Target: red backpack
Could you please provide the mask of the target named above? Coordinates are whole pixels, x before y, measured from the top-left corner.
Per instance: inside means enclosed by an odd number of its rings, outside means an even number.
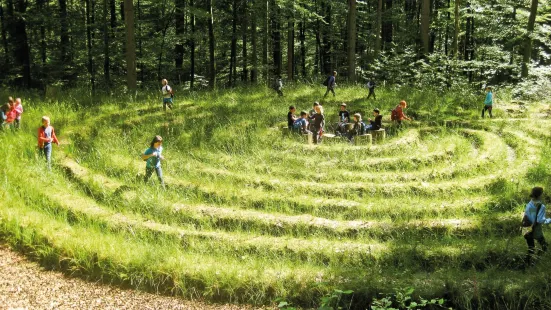
[[[398,105],[395,109],[392,110],[391,115],[391,120],[393,121],[397,121],[399,120],[399,116],[400,114],[398,110],[398,108],[400,108],[402,107]]]

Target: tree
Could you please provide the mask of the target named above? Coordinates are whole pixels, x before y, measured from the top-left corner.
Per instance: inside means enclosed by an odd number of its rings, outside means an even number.
[[[137,89],[137,82],[136,59],[136,45],[135,36],[134,13],[134,9],[133,0],[124,0],[124,17],[126,33],[126,59],[127,81],[127,86],[133,96],[134,96]]]
[[[90,76],[90,84],[92,88],[92,92],[96,91],[95,90],[95,82],[94,65],[92,51],[92,15],[94,14],[92,5],[91,0],[85,0],[86,18],[86,30],[87,36],[86,34],[87,40],[88,72]]]
[[[376,23],[375,32],[375,40],[374,47],[375,57],[378,57],[381,47],[382,26],[382,18],[383,0],[378,0],[376,19],[377,19]]]
[[[110,63],[109,32],[108,28],[109,14],[109,10],[108,0],[103,0],[103,36],[104,44],[103,48],[104,54],[104,66],[103,64],[104,72],[105,86],[109,89],[111,83],[110,72]]]
[[[184,55],[184,48],[185,24],[185,0],[175,0],[175,15],[174,13],[175,21],[175,25],[176,43],[174,48],[175,56],[175,67],[177,72],[178,82],[181,82],[182,73],[183,69]]]
[[[453,42],[452,53],[453,57],[457,58],[458,56],[458,52],[460,29],[460,21],[459,10],[460,0],[455,0],[454,7],[454,37]]]
[[[531,60],[532,46],[532,34],[534,30],[535,23],[538,7],[538,0],[532,0],[531,5],[529,19],[527,27],[527,32],[525,37],[524,48],[521,76],[525,79],[528,75],[529,71],[529,64]]]
[[[208,14],[208,19],[207,21],[208,25],[209,47],[209,78],[210,88],[216,88],[216,71],[215,50],[215,46],[214,23],[214,18],[213,13],[212,0],[206,0],[206,6]]]
[[[347,30],[348,35],[347,40],[348,38],[348,78],[350,82],[355,82],[356,78],[355,74],[356,64],[356,0],[348,0],[348,21],[347,25],[348,31]]]
[[[294,78],[294,50],[295,32],[295,28],[293,12],[291,12],[289,16],[288,24],[287,45],[287,76],[288,80],[292,81]]]
[[[421,25],[421,38],[424,56],[429,54],[429,40],[430,18],[430,5],[431,1],[429,0],[422,0],[422,4]]]
[[[13,24],[14,33],[13,33],[14,57],[16,66],[21,68],[21,78],[16,80],[19,85],[25,87],[29,87],[31,84],[30,55],[27,33],[26,28],[26,23],[24,18],[28,2],[25,0],[17,0],[15,4],[15,12]]]

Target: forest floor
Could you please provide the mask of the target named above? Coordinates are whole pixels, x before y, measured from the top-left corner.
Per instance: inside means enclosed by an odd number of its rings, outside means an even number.
[[[8,246],[0,244],[0,269],[2,273],[0,280],[0,309],[176,309],[189,310],[193,309],[224,310],[253,309],[251,307],[231,305],[213,305],[195,301],[184,300],[174,297],[164,296],[132,290],[125,290],[111,286],[88,282],[81,279],[68,277],[60,272],[48,271],[29,261],[22,255],[11,250]]]

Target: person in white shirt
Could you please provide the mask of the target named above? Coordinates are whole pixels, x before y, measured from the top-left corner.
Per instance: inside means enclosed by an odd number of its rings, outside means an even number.
[[[163,108],[166,112],[167,105],[169,109],[172,109],[173,103],[173,92],[172,88],[168,85],[168,83],[167,79],[163,79],[162,82],[163,107]]]

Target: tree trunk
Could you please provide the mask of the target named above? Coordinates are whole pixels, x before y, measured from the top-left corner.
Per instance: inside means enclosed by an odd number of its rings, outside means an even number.
[[[184,51],[185,21],[185,0],[175,0],[175,11],[174,15],[175,19],[175,25],[176,43],[174,48],[175,56],[175,66],[177,73],[178,84],[182,82],[183,67],[184,57]]]
[[[273,53],[274,70],[273,72],[276,77],[278,77],[281,75],[282,67],[282,59],[281,42],[281,38],[279,18],[279,8],[274,4],[274,8],[271,20],[272,28]]]
[[[60,61],[61,67],[63,71],[64,78],[68,78],[66,74],[65,69],[68,64],[69,59],[67,49],[69,45],[68,20],[67,22],[67,7],[66,0],[59,0],[59,14],[61,30],[60,37]]]
[[[385,16],[385,21],[383,22],[382,29],[382,36],[384,44],[386,50],[390,43],[392,43],[393,39],[393,31],[392,12],[393,0],[385,0],[385,8],[384,12]]]
[[[258,66],[257,43],[257,30],[256,7],[256,1],[252,0],[252,4],[251,25],[251,34],[252,56],[252,60],[251,81],[252,83],[256,83],[258,78]]]
[[[447,8],[448,12],[447,13],[447,17],[445,33],[445,44],[444,42],[445,55],[448,56],[449,54],[449,24],[451,20],[451,15],[450,11],[451,5],[451,0],[447,0]]]
[[[110,21],[111,31],[114,32],[117,26],[116,11],[116,4],[115,0],[109,0],[110,12]]]
[[[375,58],[377,58],[380,52],[381,46],[382,26],[382,18],[383,0],[378,0],[377,11],[376,20],[377,18],[376,24],[375,35],[375,39],[374,50]]]
[[[26,28],[26,22],[24,18],[28,2],[25,0],[18,0],[15,5],[15,12],[17,13],[14,17],[14,37],[12,38],[14,46],[15,60],[16,66],[21,68],[21,78],[18,84],[24,87],[29,87],[31,84],[30,57],[30,52]]]
[[[242,30],[241,28],[242,36],[242,74],[241,79],[244,83],[248,80],[247,55],[247,42],[248,20],[248,11],[247,0],[242,0],[242,26],[241,24]]]
[[[194,10],[195,12],[195,7],[194,0],[190,0],[190,20],[191,32],[190,47],[189,45],[190,51],[190,89],[193,89],[194,85],[195,73],[195,15]]]
[[[356,70],[356,0],[348,0],[349,7],[348,10],[348,21],[347,25],[348,41],[348,77],[349,81],[354,82],[356,81],[355,68]]]
[[[429,42],[430,20],[430,0],[423,0],[422,4],[421,25],[421,38],[423,50],[423,55],[426,55],[425,56],[429,54]]]
[[[215,51],[215,47],[214,24],[214,20],[213,13],[212,0],[206,0],[208,16],[208,23],[209,45],[209,83],[211,88],[216,88],[216,72]]]
[[[229,76],[229,80],[228,84],[230,87],[234,86],[234,83],[236,67],[237,39],[237,20],[238,16],[237,9],[237,0],[233,0],[232,9],[232,31],[231,42],[230,53]]]
[[[7,24],[5,20],[3,6],[2,2],[0,0],[0,21],[2,29],[1,36],[2,34],[2,43],[4,51],[4,63],[7,67],[9,63],[9,46],[7,38]]]
[[[92,43],[93,45],[92,38],[92,14],[94,14],[92,7],[91,0],[85,0],[86,20],[87,53],[88,62],[87,65],[88,72],[90,75],[90,83],[93,94],[95,90],[95,82],[94,67],[92,49]]]
[[[531,5],[529,18],[527,27],[527,31],[524,44],[524,51],[523,56],[521,76],[525,79],[528,75],[529,71],[529,64],[531,60],[532,46],[532,40],[531,36],[534,30],[535,22],[537,14],[538,6],[538,0],[532,0]]]
[[[295,37],[294,32],[294,25],[293,18],[291,15],[289,23],[288,21],[287,52],[287,77],[290,82],[294,79],[294,41]]]
[[[136,56],[135,26],[134,23],[134,9],[133,0],[124,0],[124,16],[126,32],[126,59],[127,81],[127,86],[132,96],[135,96],[137,88]]]
[[[460,0],[455,0],[454,17],[454,24],[455,22],[454,30],[454,37],[452,49],[452,54],[454,58],[458,58],[458,50],[460,30],[460,21],[459,10]]]
[[[333,69],[332,65],[331,44],[331,35],[333,30],[332,27],[332,12],[331,8],[330,3],[325,3],[322,1],[322,10],[323,16],[325,23],[322,27],[322,33],[321,41],[322,41],[320,53],[321,53],[322,69],[324,74],[330,74]]]
[[[301,69],[302,69],[301,73],[303,78],[306,78],[307,74],[306,69],[306,49],[305,44],[306,34],[305,36],[306,28],[306,23],[304,19],[304,17],[300,24],[300,45]]]
[[[104,73],[105,85],[109,90],[111,84],[110,73],[110,59],[109,38],[109,27],[108,29],[109,14],[108,10],[109,8],[108,4],[108,0],[103,0],[103,23],[104,55]]]
[[[268,66],[269,56],[269,48],[268,44],[269,44],[268,40],[269,34],[269,1],[271,0],[264,0],[265,2],[264,20],[263,31],[264,33],[262,42],[263,46],[263,53],[262,58],[263,56],[262,62],[264,74],[264,79],[267,81],[269,77],[269,70]]]

